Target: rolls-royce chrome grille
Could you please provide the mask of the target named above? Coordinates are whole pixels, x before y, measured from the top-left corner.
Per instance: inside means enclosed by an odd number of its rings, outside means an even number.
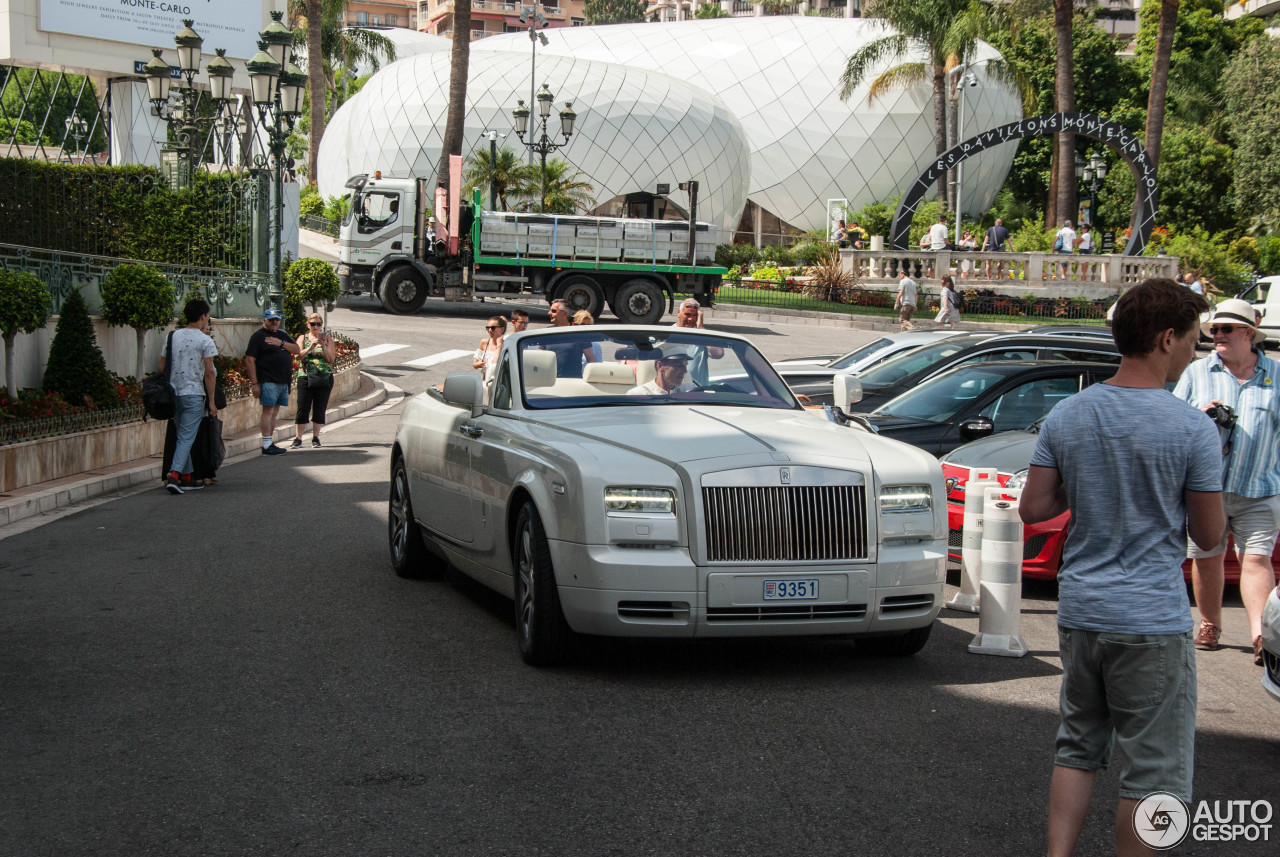
[[[861,559],[867,558],[867,518],[864,485],[820,485],[813,486],[703,487],[707,557],[709,562],[780,561],[803,561]]]

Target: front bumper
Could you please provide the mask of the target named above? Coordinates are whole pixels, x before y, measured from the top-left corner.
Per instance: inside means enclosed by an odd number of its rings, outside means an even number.
[[[876,634],[900,632],[929,625],[940,612],[945,578],[945,547],[939,540],[880,546],[878,562],[773,566],[758,564],[697,566],[683,548],[650,549],[584,545],[552,540],[549,545],[557,578],[559,596],[567,623],[577,632],[609,636],[642,637],[731,637]],[[811,601],[765,602],[762,595],[764,579],[818,578],[821,598]]]

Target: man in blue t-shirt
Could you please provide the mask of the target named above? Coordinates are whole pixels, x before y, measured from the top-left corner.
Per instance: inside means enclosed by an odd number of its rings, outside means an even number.
[[[1025,524],[1044,522],[1070,509],[1072,518],[1059,573],[1059,640],[1063,671],[1055,762],[1049,798],[1048,855],[1060,857],[1073,853],[1086,815],[1096,772],[1107,767],[1113,742],[1123,748],[1127,763],[1120,777],[1116,833],[1117,855],[1149,854],[1138,828],[1150,820],[1133,818],[1139,801],[1155,792],[1169,792],[1185,801],[1191,800],[1196,702],[1196,681],[1191,614],[1182,572],[1186,535],[1203,547],[1217,545],[1225,527],[1218,432],[1207,415],[1166,391],[1165,384],[1177,381],[1194,356],[1200,313],[1209,308],[1203,298],[1169,280],[1147,280],[1123,294],[1117,304],[1111,331],[1123,361],[1116,376],[1060,403],[1049,415],[1038,438],[1019,508]]]

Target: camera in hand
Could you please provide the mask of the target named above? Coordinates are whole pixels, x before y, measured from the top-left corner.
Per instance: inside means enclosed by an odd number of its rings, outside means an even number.
[[[1236,423],[1237,418],[1234,410],[1225,404],[1217,404],[1211,406],[1204,411],[1220,428],[1229,429],[1233,427]]]

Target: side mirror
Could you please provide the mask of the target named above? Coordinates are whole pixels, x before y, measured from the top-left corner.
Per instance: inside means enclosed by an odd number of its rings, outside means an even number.
[[[863,390],[860,380],[855,376],[847,374],[836,374],[833,378],[833,403],[835,407],[844,412],[849,414],[853,405],[861,401],[863,397]]]
[[[961,438],[967,442],[990,436],[995,433],[994,424],[989,418],[978,417],[960,424],[959,431]]]
[[[483,381],[479,374],[474,372],[464,372],[449,374],[444,381],[443,396],[446,403],[457,406],[470,409],[472,417],[477,417],[484,413],[484,390]]]

